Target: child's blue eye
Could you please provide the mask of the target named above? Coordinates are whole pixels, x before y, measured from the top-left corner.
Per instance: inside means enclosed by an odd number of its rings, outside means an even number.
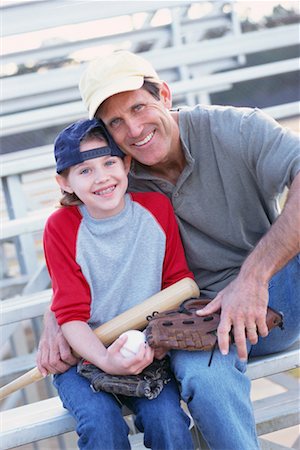
[[[110,159],[106,161],[105,164],[106,166],[110,166],[116,163],[116,160],[114,159]]]
[[[85,174],[89,173],[89,170],[91,169],[86,168],[84,170],[83,168],[80,172],[80,174]]]

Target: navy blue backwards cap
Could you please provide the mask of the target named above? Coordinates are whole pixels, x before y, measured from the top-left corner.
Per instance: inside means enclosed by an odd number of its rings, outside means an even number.
[[[56,161],[56,170],[58,174],[70,167],[78,164],[90,159],[109,155],[124,158],[125,155],[113,140],[112,138],[105,128],[103,122],[96,119],[90,120],[81,120],[74,123],[63,129],[57,137],[54,144],[54,153]],[[80,150],[80,144],[82,140],[87,134],[89,132],[94,129],[98,129],[106,140],[108,144],[108,146],[96,148],[82,152]]]

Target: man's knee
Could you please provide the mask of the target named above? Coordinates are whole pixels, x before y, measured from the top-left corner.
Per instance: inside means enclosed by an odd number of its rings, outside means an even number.
[[[244,374],[246,370],[246,363],[239,360],[234,347],[232,347],[229,354],[224,356],[217,350],[214,354],[210,365],[208,364],[210,357],[210,352],[197,352],[194,354],[185,351],[182,355],[178,355],[173,362],[173,368],[181,387],[182,398],[188,403],[194,397],[200,398],[204,401],[210,401],[211,398],[219,397],[223,391],[225,396],[232,390],[232,386],[241,385],[249,392],[250,386],[249,380]]]

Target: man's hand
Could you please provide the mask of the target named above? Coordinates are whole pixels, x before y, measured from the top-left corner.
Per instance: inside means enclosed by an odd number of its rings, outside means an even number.
[[[61,329],[58,325],[54,314],[49,310],[45,313],[44,320],[44,330],[39,343],[37,355],[37,367],[44,377],[51,373],[63,373],[78,362],[78,359],[73,355],[70,347],[63,335]]]
[[[300,181],[300,172],[294,179],[290,188],[287,200],[281,214],[246,259],[237,278],[218,294],[216,298],[207,306],[197,313],[202,316],[216,311],[221,308],[221,321],[218,328],[218,342],[220,350],[224,355],[228,353],[230,339],[229,334],[232,329],[239,356],[243,360],[247,359],[246,335],[252,345],[257,342],[258,334],[264,337],[268,334],[266,322],[266,316],[268,301],[268,283],[272,276],[288,263],[300,251],[299,240],[300,214],[299,203]]]
[[[201,316],[207,315],[221,309],[221,316],[220,323],[218,327],[218,345],[222,354],[226,355],[229,351],[230,339],[230,332],[232,331],[240,360],[247,360],[247,353],[246,338],[254,345],[258,340],[258,334],[264,337],[268,335],[268,328],[266,322],[266,317],[268,301],[268,284],[259,284],[243,280],[241,274],[215,297],[206,307],[196,313]]]

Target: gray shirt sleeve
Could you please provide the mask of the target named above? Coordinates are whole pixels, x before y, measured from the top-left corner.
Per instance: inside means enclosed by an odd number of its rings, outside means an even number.
[[[240,148],[251,172],[255,174],[257,183],[269,198],[271,198],[282,192],[285,186],[290,187],[294,178],[300,170],[300,142],[298,136],[287,129],[282,127],[273,119],[258,109],[254,109],[248,114],[243,115],[240,125],[241,129],[240,138]]]

